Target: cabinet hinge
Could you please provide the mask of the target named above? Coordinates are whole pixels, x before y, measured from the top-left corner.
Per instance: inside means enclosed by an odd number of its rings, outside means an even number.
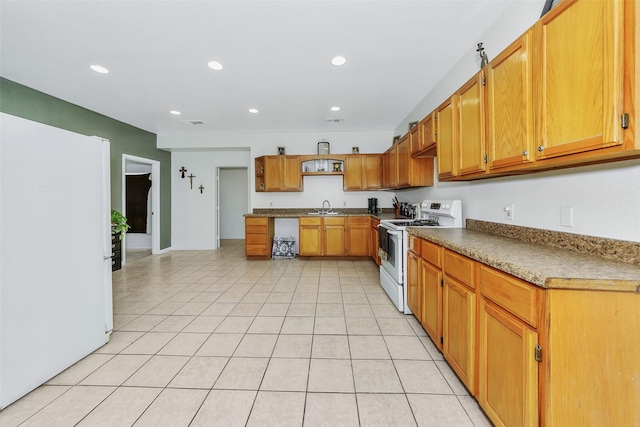
[[[441,345],[442,344],[444,343],[444,339],[442,335],[440,338]]]
[[[488,162],[488,157],[486,153],[483,157],[483,160],[485,164]]]
[[[482,85],[485,86],[486,84],[486,77],[483,76],[482,79]]]
[[[542,362],[542,349],[540,345],[538,345],[535,347],[534,354],[535,360],[538,362]]]
[[[444,279],[441,279],[440,282],[440,286],[443,287],[444,285]]]
[[[627,129],[629,126],[629,114],[627,113],[625,113],[621,115],[621,126],[623,129]]]

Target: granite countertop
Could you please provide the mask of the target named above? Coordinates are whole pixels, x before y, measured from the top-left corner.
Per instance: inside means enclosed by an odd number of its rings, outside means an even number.
[[[531,283],[544,288],[609,290],[631,292],[640,292],[640,265],[606,259],[602,257],[510,238],[467,229],[444,229],[408,227],[407,231],[411,234],[420,237]]]

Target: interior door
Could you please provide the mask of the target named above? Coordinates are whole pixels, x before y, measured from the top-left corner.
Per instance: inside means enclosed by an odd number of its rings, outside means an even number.
[[[2,197],[0,218],[0,408],[6,406],[73,364],[104,344],[112,327],[111,294],[109,163],[109,141],[81,135],[5,114],[0,114],[0,185]]]

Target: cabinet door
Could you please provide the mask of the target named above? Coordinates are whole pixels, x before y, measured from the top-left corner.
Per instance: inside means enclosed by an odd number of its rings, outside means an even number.
[[[401,139],[397,147],[397,186],[402,188],[403,187],[410,187],[410,182],[409,178],[410,176],[410,162],[411,156],[410,147],[410,143],[408,135]]]
[[[442,350],[442,344],[441,340],[442,334],[442,285],[441,287],[442,274],[441,269],[434,266],[425,260],[421,260],[420,266],[421,270],[421,285],[423,293],[422,302],[422,325],[438,349]]]
[[[527,325],[498,306],[481,297],[480,303],[479,324],[479,392],[478,399],[481,406],[496,426],[538,426],[538,364],[535,360],[534,350],[537,344],[537,333]]]
[[[369,246],[370,236],[370,220],[368,216],[355,216],[353,217],[347,217],[346,223],[347,225],[347,244],[345,254],[352,256],[369,256],[370,252]]]
[[[422,322],[422,297],[420,275],[420,259],[419,255],[412,251],[409,251],[407,255],[407,304],[418,321]]]
[[[474,394],[475,382],[476,302],[475,292],[451,278],[446,276],[444,285],[443,308],[443,352],[444,356],[463,383]]]
[[[486,152],[485,137],[485,111],[484,88],[483,82],[484,74],[482,70],[473,78],[461,87],[458,92],[458,123],[459,135],[457,139],[459,146],[459,175],[465,175],[483,171],[487,168],[484,161]]]
[[[323,254],[327,256],[345,256],[345,220],[343,216],[339,218],[323,218],[323,222],[324,226],[323,231],[324,249]]]
[[[382,177],[383,173],[382,168],[382,155],[378,154],[370,154],[363,156],[362,184],[362,188],[366,190],[378,190],[382,188]]]
[[[300,218],[299,223],[299,256],[318,256],[322,255],[322,218]]]
[[[300,162],[298,156],[285,156],[282,160],[282,165],[283,167],[281,187],[283,191],[302,191],[302,179]]]
[[[437,156],[438,178],[441,179],[451,178],[457,175],[457,147],[455,143],[457,137],[456,122],[456,102],[457,96],[453,95],[442,104],[436,111],[436,123],[438,143],[437,146]]]
[[[624,27],[622,23],[623,1],[617,0],[600,1],[564,0],[536,23],[537,61],[535,67],[537,90],[538,140],[540,144],[537,153],[538,159],[551,158],[621,144],[622,140],[620,121],[623,95],[623,45],[622,40]]]
[[[420,130],[420,122],[412,128],[409,134],[410,146],[410,154],[413,155],[418,153],[422,148],[424,144],[422,140],[422,134]]]
[[[487,83],[488,101],[487,105],[488,123],[488,148],[489,166],[492,170],[531,162],[535,157],[533,114],[532,83],[531,62],[533,33],[531,29],[514,42],[492,61],[487,68]]]
[[[282,170],[283,165],[281,156],[264,156],[264,191],[269,192],[275,192],[282,191]]]
[[[420,147],[420,152],[430,152],[429,155],[432,156],[436,153],[431,151],[436,147],[436,138],[435,115],[435,111],[425,117],[420,124],[420,131],[421,135],[419,140],[422,144]]]
[[[398,188],[398,144],[394,144],[389,151],[389,176],[388,180],[389,188]]]
[[[362,190],[364,186],[363,185],[363,179],[362,156],[358,155],[345,155],[345,169],[343,181],[343,186],[344,190]]]

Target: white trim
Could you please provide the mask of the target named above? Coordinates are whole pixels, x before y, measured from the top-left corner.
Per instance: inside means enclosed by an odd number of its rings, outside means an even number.
[[[126,217],[126,162],[127,160],[151,165],[153,181],[152,190],[152,254],[159,254],[165,252],[160,250],[160,161],[144,158],[123,153],[122,156],[122,212]],[[122,265],[125,265],[126,261],[126,233],[122,245]]]

